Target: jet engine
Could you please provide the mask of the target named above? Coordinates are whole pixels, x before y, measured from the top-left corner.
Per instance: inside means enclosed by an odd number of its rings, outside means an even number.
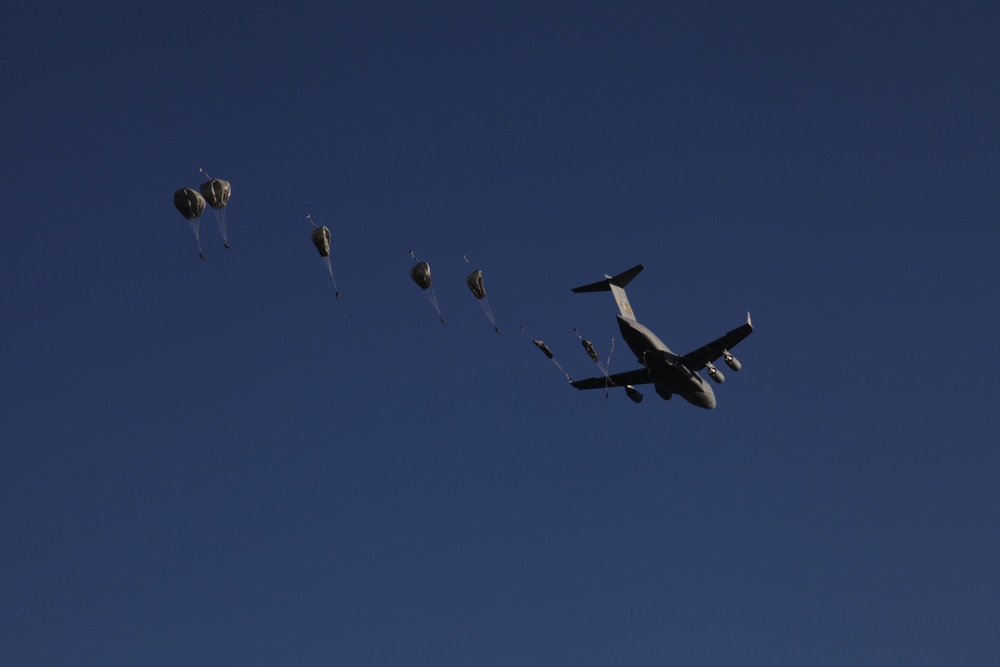
[[[629,399],[638,404],[642,402],[643,398],[643,394],[636,389],[631,385],[626,385],[625,388],[626,393]]]
[[[741,362],[736,358],[732,354],[726,350],[723,350],[723,357],[725,362],[730,369],[734,371],[739,371],[741,368]]]
[[[725,381],[725,377],[723,373],[710,363],[706,364],[706,368],[711,379],[717,383],[717,384],[721,384]]]

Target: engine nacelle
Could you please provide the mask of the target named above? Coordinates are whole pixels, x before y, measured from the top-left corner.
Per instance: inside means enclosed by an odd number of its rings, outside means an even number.
[[[730,369],[734,371],[739,371],[741,368],[741,362],[730,353],[724,350],[723,353],[723,357],[725,362]]]
[[[629,399],[638,404],[642,402],[643,398],[643,394],[636,389],[631,385],[625,385],[625,391]]]
[[[725,380],[724,374],[709,362],[706,366],[710,378],[718,384],[722,384]]]

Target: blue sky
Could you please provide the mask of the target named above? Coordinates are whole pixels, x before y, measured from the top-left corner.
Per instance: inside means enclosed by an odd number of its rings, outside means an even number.
[[[1000,11],[991,3],[460,3],[101,3],[18,3],[0,29],[6,231],[1,265],[4,324],[0,486],[0,663],[21,665],[272,664],[995,665],[1000,649],[996,395],[998,318],[995,265],[1000,157]],[[745,367],[717,389],[719,408],[709,412],[647,392],[643,404],[573,389],[518,328],[546,341],[574,378],[597,374],[572,331],[575,326],[606,358],[618,333],[609,296],[568,291],[641,262],[647,268],[628,288],[637,316],[678,352],[689,352],[741,323],[750,309],[757,330],[736,350]],[[202,182],[198,168],[232,183],[227,252],[210,213],[202,219],[203,263],[171,193]],[[430,263],[446,327],[408,276],[411,250]],[[330,228],[339,301],[309,238],[307,214]],[[495,334],[463,281],[480,267],[502,334]],[[616,339],[611,370],[637,365]]]

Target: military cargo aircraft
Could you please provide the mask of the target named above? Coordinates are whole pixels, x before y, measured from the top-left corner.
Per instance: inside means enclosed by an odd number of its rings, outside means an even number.
[[[732,371],[739,371],[742,365],[729,351],[753,331],[749,311],[746,323],[730,331],[721,337],[685,355],[679,355],[670,350],[654,333],[637,321],[623,288],[645,268],[640,264],[613,277],[606,275],[604,280],[574,288],[574,293],[611,291],[620,310],[617,320],[624,339],[642,365],[640,369],[572,382],[572,386],[578,389],[592,389],[616,386],[624,387],[629,398],[638,404],[644,397],[633,385],[652,383],[657,394],[667,401],[676,394],[697,407],[713,409],[718,405],[711,385],[700,375],[699,370],[707,369],[709,377],[719,385],[726,379],[721,371],[712,364],[721,356]]]

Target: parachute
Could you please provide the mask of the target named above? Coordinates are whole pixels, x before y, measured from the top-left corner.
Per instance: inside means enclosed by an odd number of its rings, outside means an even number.
[[[190,188],[183,188],[175,192],[174,197],[174,204],[177,209],[188,221],[198,244],[199,256],[204,262],[206,258],[203,253],[200,241],[200,217],[206,206],[206,201],[201,194]]]
[[[428,262],[422,261],[411,268],[410,276],[419,287],[423,290],[427,290],[432,288],[432,278],[430,268]]]
[[[482,300],[486,298],[486,292],[483,280],[483,274],[481,270],[475,270],[467,276],[466,283],[475,296],[477,300]]]
[[[486,295],[486,290],[483,277],[483,272],[480,270],[473,270],[466,278],[466,284],[475,297],[493,326],[495,332],[500,333],[490,305]],[[463,256],[464,262],[469,263],[467,256]]]
[[[572,382],[572,378],[559,363],[554,354],[547,344],[541,340],[530,337],[533,344],[566,376],[568,382]],[[521,332],[527,334],[524,326],[519,327]]]
[[[224,180],[212,178],[200,167],[198,171],[205,175],[210,180],[200,185],[201,194],[213,210],[224,241],[224,247],[229,250],[230,246],[228,241],[226,207],[231,194],[231,186],[229,182]]]
[[[341,295],[338,288],[333,274],[330,256],[330,241],[331,237],[330,230],[325,226],[318,226],[312,219],[310,214],[306,214],[307,218],[314,228],[311,234],[311,239],[327,268],[335,289],[336,299],[339,300]]]
[[[608,355],[607,366],[602,362],[592,342],[583,338],[581,334],[574,327],[573,331],[581,341],[581,343],[588,355],[597,365],[606,379],[606,391],[605,398],[608,398],[608,387],[611,383],[609,372],[611,356],[614,350],[614,338],[611,339],[611,350]],[[629,392],[629,396],[635,400],[631,392]],[[639,400],[641,400],[641,393],[640,396]]]
[[[554,359],[554,355],[550,348],[543,341],[536,339],[532,339],[532,341],[550,360]]]
[[[311,234],[311,240],[322,258],[329,259],[330,255],[330,240],[331,236],[328,228],[324,226],[315,228]]]
[[[432,280],[431,271],[428,263],[424,261],[417,261],[419,262],[410,269],[410,277],[425,293],[438,314],[442,324],[447,324],[442,314],[435,294],[432,285]],[[417,259],[412,250],[410,252],[411,258]]]
[[[476,298],[497,333],[500,333],[487,297],[483,278],[483,272],[480,270],[475,270],[467,276],[466,283]]]

